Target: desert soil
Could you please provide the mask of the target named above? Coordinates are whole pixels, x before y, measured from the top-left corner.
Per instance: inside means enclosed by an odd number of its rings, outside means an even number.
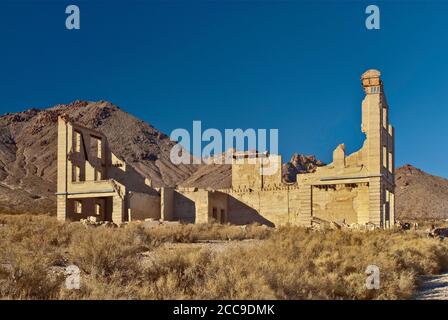
[[[443,274],[428,276],[421,276],[421,285],[418,293],[416,297],[417,300],[448,300],[448,273],[443,273]]]

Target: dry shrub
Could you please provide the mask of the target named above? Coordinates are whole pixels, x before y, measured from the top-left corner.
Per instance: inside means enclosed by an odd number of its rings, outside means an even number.
[[[437,273],[446,268],[447,244],[424,238],[414,233],[379,231],[366,233],[345,231],[328,231],[324,233],[314,232],[300,228],[281,228],[272,238],[253,251],[251,254],[259,257],[252,262],[252,270],[259,273],[271,287],[276,288],[276,298],[283,299],[402,299],[409,298],[415,293],[416,275]],[[365,286],[366,275],[364,273],[368,265],[376,265],[380,268],[381,276],[381,286],[379,290],[367,290]],[[256,262],[264,259],[264,263]]]
[[[11,299],[404,299],[411,298],[415,293],[418,275],[438,273],[448,269],[448,243],[426,238],[419,233],[388,231],[360,232],[337,230],[322,232],[314,232],[300,227],[283,227],[273,231],[260,226],[222,226],[217,224],[168,226],[147,229],[143,223],[131,223],[124,228],[87,228],[79,223],[62,224],[49,217],[41,216],[2,216],[0,223],[0,298]],[[70,264],[75,264],[82,269],[81,290],[68,290],[63,287],[64,278],[50,271],[56,266],[64,267]],[[216,251],[184,245],[168,249],[160,244],[168,242],[197,242],[203,240],[225,240],[226,250]],[[367,290],[365,286],[366,276],[365,271],[368,265],[377,265],[380,269],[380,290]],[[249,239],[265,239],[248,246],[240,246],[236,240]]]
[[[17,217],[4,217],[1,222],[0,233],[0,298],[17,299],[53,299],[58,297],[59,287],[61,282],[61,278],[49,272],[49,266],[59,265],[64,258],[60,249],[64,242],[67,243],[70,233],[68,225],[63,225],[58,223],[53,219],[43,216],[19,216]]]
[[[179,267],[159,272],[153,271],[160,276],[148,278],[148,284],[164,279],[162,288],[156,298],[185,298],[185,292],[188,298],[203,299],[389,299],[404,299],[411,298],[415,292],[417,275],[436,273],[446,268],[447,245],[432,239],[426,239],[415,233],[380,231],[366,233],[345,231],[313,232],[302,228],[287,227],[281,228],[266,241],[249,248],[234,248],[208,259],[190,259],[186,265],[182,251],[163,253],[171,256],[156,261],[162,271],[167,259]],[[365,287],[367,266],[372,264],[380,267],[380,290],[369,290]],[[202,270],[190,281],[186,281],[184,277],[186,270],[198,270]],[[175,275],[184,281],[165,281]],[[184,282],[190,285],[187,291],[183,286]]]
[[[272,229],[259,225],[240,226],[224,225],[211,223],[209,224],[193,224],[171,225],[149,228],[145,232],[152,244],[156,246],[166,242],[179,243],[191,243],[203,240],[232,240],[255,239],[265,239],[272,233]]]
[[[33,253],[23,253],[19,247],[11,247],[7,252],[3,251],[1,254],[2,258],[7,257],[7,262],[0,265],[0,298],[17,299],[57,299],[60,283],[64,280],[60,277],[51,275],[48,271],[48,267],[51,263],[45,253],[39,250]]]
[[[110,228],[101,227],[97,228],[92,228],[78,229],[73,235],[68,250],[70,261],[86,273],[102,277],[107,277],[119,270],[137,271],[131,269],[137,266],[138,253],[148,249],[140,228],[133,227],[116,229]]]

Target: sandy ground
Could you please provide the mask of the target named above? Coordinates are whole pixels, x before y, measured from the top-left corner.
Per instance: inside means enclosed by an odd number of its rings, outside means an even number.
[[[420,280],[422,281],[420,286],[419,291],[416,297],[417,300],[448,300],[448,272],[443,274],[430,276],[422,276]]]

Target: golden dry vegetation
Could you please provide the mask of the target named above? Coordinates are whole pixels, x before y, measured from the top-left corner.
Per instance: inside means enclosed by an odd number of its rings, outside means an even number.
[[[438,273],[448,268],[448,242],[425,238],[423,234],[412,231],[373,231],[369,232],[334,230],[318,232],[296,227],[284,227],[274,230],[258,226],[243,228],[238,226],[204,225],[183,225],[146,228],[143,223],[132,223],[120,228],[87,227],[79,223],[58,223],[54,217],[42,216],[0,216],[0,298],[5,299],[405,299],[412,298],[415,293],[418,275]],[[81,288],[77,290],[65,289],[64,268],[72,264],[81,268]],[[365,286],[367,265],[377,265],[381,272],[381,284],[379,290],[367,290]],[[220,240],[215,243],[195,246],[205,240]],[[256,239],[249,242],[243,239]]]

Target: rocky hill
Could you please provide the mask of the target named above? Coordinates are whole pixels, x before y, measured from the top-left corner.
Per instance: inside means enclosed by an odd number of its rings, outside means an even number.
[[[431,175],[423,171],[408,164],[396,170],[396,209],[398,218],[412,218],[425,219],[429,218],[440,219],[444,219],[448,218],[448,179]]]
[[[67,105],[59,105],[45,110],[31,109],[19,113],[3,115],[0,119],[0,212],[21,212],[42,213],[55,211],[56,163],[57,117],[62,114],[66,114],[79,124],[102,131],[108,138],[112,151],[143,175],[151,177],[155,186],[174,186],[189,177],[198,169],[194,165],[182,165],[176,166],[171,163],[169,156],[173,143],[167,136],[148,124],[132,116],[109,102],[95,102],[77,101]]]
[[[207,164],[201,166],[188,178],[179,185],[185,187],[211,188],[216,189],[231,188],[231,164]]]

